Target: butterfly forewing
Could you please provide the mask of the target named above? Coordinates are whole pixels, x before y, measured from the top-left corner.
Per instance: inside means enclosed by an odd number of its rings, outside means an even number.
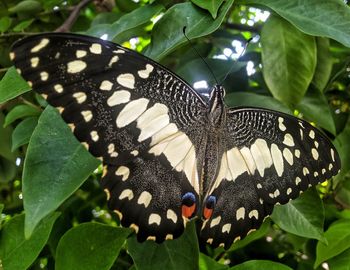
[[[104,171],[101,183],[107,194],[110,208],[118,214],[123,225],[133,227],[139,234],[139,240],[152,239],[159,241],[177,236],[182,232],[184,224],[181,208],[183,195],[188,193],[194,196],[194,204],[198,201],[199,175],[197,170],[200,150],[197,146],[205,135],[198,127],[202,125],[207,107],[198,94],[177,76],[151,60],[113,43],[90,37],[67,34],[45,34],[30,37],[16,43],[11,54],[17,69],[35,90],[44,96],[51,105],[55,106],[72,129],[75,135],[88,149],[95,156],[103,159]]]
[[[206,220],[203,226],[202,235],[206,240],[216,246],[221,244],[227,247],[236,239],[240,239],[252,230],[257,229],[261,224],[266,216],[272,212],[273,205],[277,203],[283,204],[296,197],[309,187],[324,181],[337,174],[340,168],[340,159],[335,149],[328,139],[318,130],[307,122],[282,113],[256,108],[244,108],[240,109],[227,109],[226,135],[223,140],[226,150],[221,157],[220,168],[214,183],[209,191],[207,197],[212,196],[216,198],[216,203],[210,219]]]

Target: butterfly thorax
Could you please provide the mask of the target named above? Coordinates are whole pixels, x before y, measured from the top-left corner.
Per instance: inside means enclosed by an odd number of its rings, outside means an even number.
[[[224,98],[225,94],[225,89],[220,85],[215,85],[212,89],[210,94],[209,105],[209,121],[212,126],[216,128],[220,128],[225,122],[226,115],[225,110]]]

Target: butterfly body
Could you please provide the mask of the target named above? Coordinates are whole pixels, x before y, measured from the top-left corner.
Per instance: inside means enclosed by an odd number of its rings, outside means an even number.
[[[100,184],[106,192],[109,206],[118,215],[122,225],[134,228],[140,241],[148,239],[160,242],[180,236],[188,220],[197,215],[203,222],[200,232],[201,238],[212,245],[229,247],[232,242],[241,238],[260,226],[266,216],[270,214],[275,203],[285,203],[298,196],[300,192],[335,175],[340,170],[340,161],[336,150],[325,136],[307,122],[279,112],[258,108],[227,108],[224,103],[225,90],[220,86],[214,86],[207,103],[189,84],[161,65],[139,54],[111,42],[80,35],[51,33],[33,36],[22,40],[15,44],[11,55],[15,65],[24,78],[32,85],[33,89],[44,96],[51,105],[56,107],[77,138],[95,156],[103,161],[104,170]]]

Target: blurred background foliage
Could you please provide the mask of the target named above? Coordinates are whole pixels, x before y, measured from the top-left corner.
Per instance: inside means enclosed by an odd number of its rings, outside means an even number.
[[[0,0],[0,256],[0,269],[236,269],[350,269],[350,124],[349,120],[350,80],[350,10],[348,1],[336,0],[321,1],[235,0],[205,0],[179,1],[157,0],[97,0],[93,1],[31,0]],[[76,150],[78,144],[56,112],[48,107],[42,115],[46,102],[32,91],[11,66],[9,55],[11,44],[21,37],[54,30],[76,32],[108,39],[140,52],[161,63],[181,76],[190,83],[206,98],[215,80],[204,63],[194,51],[193,47],[206,59],[216,78],[227,90],[226,103],[231,106],[258,106],[285,112],[307,120],[325,132],[336,145],[342,160],[342,170],[338,176],[302,194],[300,198],[283,206],[276,206],[273,215],[266,220],[259,230],[232,245],[229,250],[213,249],[209,246],[199,248],[194,225],[190,224],[181,238],[158,245],[152,242],[138,243],[130,230],[118,227],[118,218],[107,209],[105,196],[98,183],[101,172],[98,162],[82,149],[77,162],[84,165],[80,170],[72,173],[68,164],[65,168],[63,159],[69,155],[53,142],[48,146],[43,138],[51,131],[57,129],[57,135],[66,138],[66,144]],[[50,157],[58,162],[44,167],[39,164]],[[52,188],[58,173],[62,182]],[[191,44],[186,40],[182,32],[184,25]],[[252,40],[243,54],[248,39]]]

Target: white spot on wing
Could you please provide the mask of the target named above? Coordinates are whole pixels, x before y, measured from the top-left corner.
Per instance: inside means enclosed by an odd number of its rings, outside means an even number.
[[[32,68],[36,68],[38,66],[39,62],[39,58],[38,57],[34,57],[30,59],[31,65]]]
[[[85,56],[86,56],[87,52],[84,50],[77,50],[76,52],[76,56],[77,58],[81,58]]]
[[[89,49],[91,53],[97,54],[101,54],[102,52],[102,47],[101,45],[97,43],[93,43],[90,47]]]
[[[115,55],[115,56],[112,57],[108,65],[110,67],[119,60],[119,57]]]
[[[300,158],[300,150],[296,149],[294,153],[295,157]]]
[[[97,142],[99,140],[99,136],[97,132],[98,131],[91,131],[90,133],[91,139],[95,142]]]
[[[288,146],[294,146],[294,142],[293,138],[291,134],[287,133],[288,134],[285,134],[283,143]]]
[[[221,220],[221,216],[218,216],[216,217],[211,220],[210,227],[211,228],[219,224]]]
[[[148,78],[151,72],[153,71],[154,67],[152,65],[148,64],[146,64],[146,68],[143,70],[138,71],[139,78],[140,77],[144,79]]]
[[[331,147],[330,153],[331,151],[331,157],[333,162],[335,162],[335,154],[333,149]]]
[[[240,151],[248,168],[250,174],[253,175],[256,169],[256,165],[252,154],[249,149],[250,148],[244,147],[243,147]]]
[[[239,208],[236,212],[236,220],[243,219],[245,218],[245,209],[246,208],[243,207]]]
[[[49,39],[45,38],[44,38],[40,40],[39,44],[38,44],[34,47],[31,49],[31,53],[35,53],[38,52],[49,44]]]
[[[295,183],[297,186],[300,182],[301,184],[301,178],[300,177],[296,177],[295,182]]]
[[[259,173],[262,178],[264,175],[264,170],[272,165],[273,161],[268,147],[266,141],[262,139],[257,139],[254,144],[253,143],[250,149],[250,150],[255,161],[256,166]]]
[[[87,66],[85,62],[80,60],[73,60],[75,61],[68,62],[67,67],[67,72],[70,73],[76,73],[80,72],[86,68]]]
[[[278,176],[282,176],[284,168],[283,159],[282,154],[280,150],[276,144],[272,144],[271,147],[271,153],[275,169],[278,175]]]
[[[175,212],[171,209],[168,209],[167,212],[167,219],[172,220],[176,225],[177,220],[177,216]]]
[[[81,113],[85,121],[85,122],[89,122],[92,118],[93,116],[91,111],[89,110],[84,110],[86,111],[82,111]]]
[[[113,85],[113,83],[107,80],[103,80],[105,81],[102,81],[100,87],[99,86],[100,90],[110,91],[112,89]]]
[[[129,200],[132,200],[134,196],[133,191],[130,189],[126,189],[122,191],[119,197],[119,200],[122,200],[126,198]]]
[[[152,199],[152,195],[147,191],[143,191],[140,195],[138,199],[137,203],[141,205],[142,204],[147,208],[149,205]]]
[[[43,71],[44,72],[40,72],[40,76],[42,81],[46,81],[48,79],[49,75],[47,72]]]
[[[124,73],[126,74],[122,74],[117,77],[117,82],[122,86],[126,87],[130,89],[134,89],[135,79],[133,75],[134,74],[128,73]]]
[[[125,166],[121,166],[116,170],[115,174],[119,176],[122,176],[122,181],[124,181],[128,179],[130,172],[129,168]]]
[[[281,131],[285,131],[286,129],[285,125],[283,123],[284,119],[281,117],[279,117],[278,120],[279,124],[279,128]]]
[[[312,148],[311,152],[314,159],[317,160],[319,158],[319,154],[318,151],[314,148]]]
[[[161,222],[161,216],[159,214],[153,213],[151,214],[150,214],[148,222],[149,225],[153,224],[157,224],[159,226]]]
[[[253,217],[257,220],[258,220],[259,214],[257,210],[253,210],[249,212],[248,217],[251,219]]]
[[[222,233],[226,233],[224,232],[229,233],[231,229],[231,224],[229,223],[225,224],[224,224],[222,228]]]
[[[117,157],[118,155],[118,154],[115,150],[115,145],[112,143],[108,145],[108,155],[109,153],[111,157]]]
[[[138,118],[146,109],[149,102],[149,100],[145,98],[139,98],[141,99],[134,100],[127,104],[121,111],[117,117],[116,122],[117,126],[120,128],[125,126],[129,124]]]
[[[283,156],[290,165],[293,165],[293,155],[291,151],[287,148],[286,147],[283,151]]]
[[[77,92],[73,94],[73,96],[76,100],[78,104],[82,104],[84,101],[85,103],[85,101],[87,97],[85,93],[83,92]]]
[[[108,98],[107,103],[110,107],[121,104],[129,102],[131,94],[128,91],[124,90],[120,90],[115,92],[114,92],[111,97]]]
[[[309,135],[310,138],[313,139],[315,138],[315,132],[312,130],[310,130]]]

